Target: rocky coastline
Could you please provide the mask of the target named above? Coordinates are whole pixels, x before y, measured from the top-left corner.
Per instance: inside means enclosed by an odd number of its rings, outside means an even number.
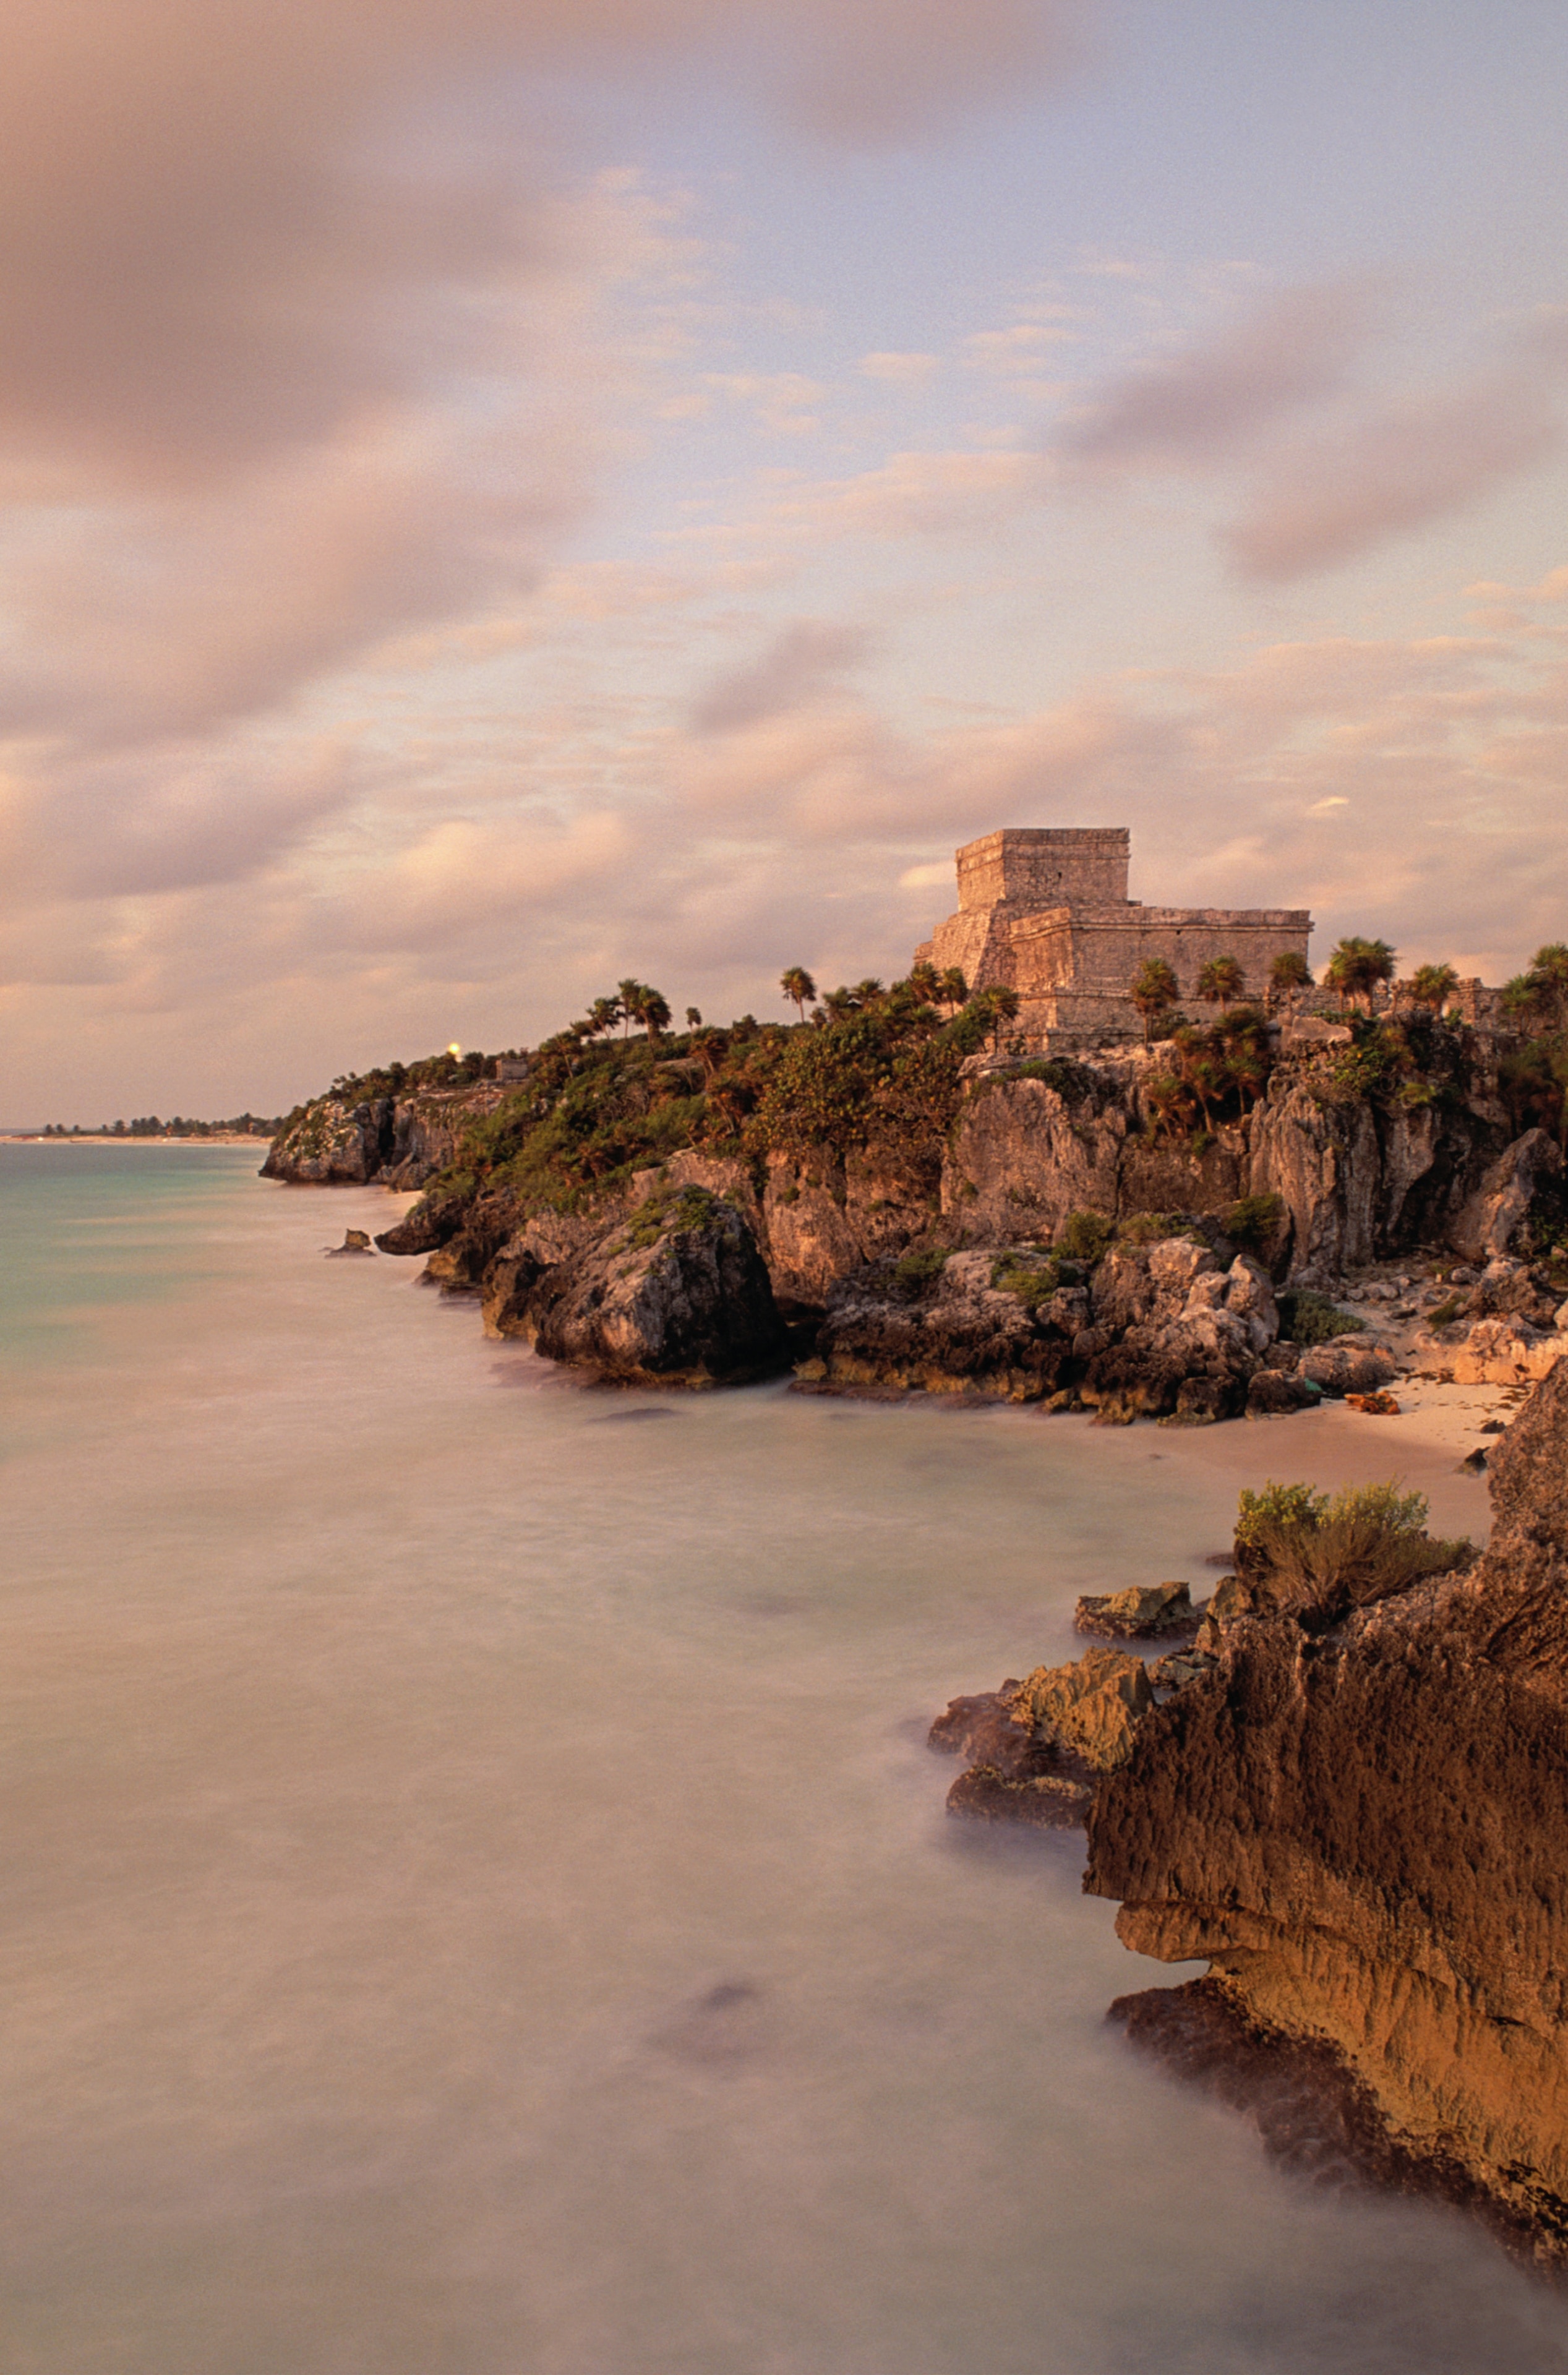
[[[932,1728],[932,1746],[967,1759],[949,1808],[962,1818],[1088,1830],[1085,1891],[1118,1900],[1117,1933],[1131,1950],[1164,1961],[1208,1960],[1205,1978],[1120,1998],[1109,2013],[1133,2043],[1254,2117],[1271,2150],[1303,2171],[1436,2195],[1480,2211],[1513,2251],[1560,2275],[1568,2268],[1568,1363],[1533,1387],[1500,1444],[1491,1478],[1494,1529],[1485,1554],[1403,1531],[1404,1558],[1379,1561],[1320,1517],[1317,1582],[1306,1592],[1239,1535],[1233,1574],[1197,1610],[1173,1585],[1079,1602],[1079,1628],[1153,1643],[1179,1633],[1190,1643],[1149,1660],[1113,1647],[950,1705]]]
[[[1568,1268],[1550,1251],[1566,1204],[1562,1157],[1539,1126],[1510,1135],[1492,1049],[1453,1034],[1443,1093],[1423,1103],[1347,1087],[1342,1050],[1278,1034],[1267,1079],[1248,1111],[1184,1137],[1160,1130],[1147,1099],[1162,1051],[1110,1050],[1072,1063],[1009,1065],[978,1054],[955,1065],[949,1102],[891,1133],[852,1122],[813,1143],[808,1083],[772,1144],[747,1121],[725,1135],[690,1058],[645,1052],[639,1070],[566,1057],[553,1087],[512,1089],[494,1081],[360,1098],[336,1093],[302,1108],[273,1141],[263,1176],[291,1185],[379,1184],[421,1199],[376,1240],[383,1253],[421,1258],[430,1284],[479,1301],[486,1329],[599,1377],[649,1385],[708,1385],[796,1370],[805,1390],[955,1395],[1091,1410],[1102,1424],[1282,1415],[1340,1396],[1373,1399],[1409,1374],[1520,1387],[1545,1374],[1565,1346]],[[645,1135],[687,1138],[657,1162],[620,1161],[600,1177],[518,1176],[502,1155],[531,1128],[547,1138],[589,1093]]]

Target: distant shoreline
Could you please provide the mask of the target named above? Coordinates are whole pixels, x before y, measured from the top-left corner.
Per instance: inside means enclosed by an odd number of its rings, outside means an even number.
[[[0,1130],[0,1144],[33,1144],[51,1147],[90,1146],[162,1148],[183,1148],[207,1146],[253,1146],[265,1152],[271,1140],[255,1133],[217,1131],[178,1135],[88,1132],[45,1135],[41,1130]]]

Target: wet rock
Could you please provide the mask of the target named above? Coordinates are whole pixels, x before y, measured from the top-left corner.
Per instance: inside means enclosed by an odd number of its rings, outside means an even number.
[[[996,1692],[956,1697],[931,1725],[927,1744],[940,1752],[956,1755],[1011,1780],[1029,1778],[1052,1769],[1056,1760],[1051,1743],[1036,1739],[1031,1711],[1015,1706],[1015,1696],[1021,1686],[1016,1678],[1005,1682]]]
[[[1025,1778],[1010,1778],[989,1766],[978,1766],[959,1776],[945,1801],[949,1814],[968,1820],[1017,1823],[1042,1829],[1063,1830],[1083,1826],[1093,1798],[1092,1785],[1062,1774],[1046,1774]]]
[[[1188,1585],[1183,1580],[1147,1587],[1133,1587],[1107,1595],[1082,1595],[1076,1603],[1075,1630],[1110,1639],[1159,1638],[1196,1630],[1201,1613],[1193,1607]]]
[[[409,1257],[427,1255],[441,1248],[460,1233],[473,1199],[467,1192],[426,1197],[407,1211],[401,1220],[387,1230],[377,1235],[375,1243],[384,1254]]]
[[[653,1199],[576,1258],[550,1269],[535,1286],[528,1317],[536,1350],[546,1357],[589,1369],[607,1379],[654,1384],[699,1386],[776,1373],[787,1360],[787,1338],[754,1236],[735,1207],[695,1188]]]
[[[373,1249],[369,1233],[355,1229],[348,1229],[341,1246],[325,1249],[327,1258],[335,1258],[373,1256]]]

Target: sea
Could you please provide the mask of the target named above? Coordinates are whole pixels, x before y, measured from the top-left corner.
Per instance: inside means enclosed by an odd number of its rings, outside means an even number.
[[[383,1227],[401,1206],[377,1190],[308,1191],[261,1181],[253,1147],[1,1146],[4,1504],[0,2365],[11,2375],[1492,2375],[1568,2370],[1568,2308],[1456,2212],[1303,2180],[1270,2164],[1250,2122],[1136,2056],[1104,2015],[1116,1994],[1194,1975],[1130,1956],[1081,1883],[1082,1839],[997,1832],[945,1815],[954,1766],[924,1738],[948,1697],[1075,1654],[1074,1598],[1134,1582],[1211,1578],[1244,1482],[1388,1471],[1385,1438],[1306,1418],[1183,1435],[1031,1413],[859,1404],[761,1388],[682,1398],[591,1389],[481,1330],[476,1306],[419,1284],[417,1262],[323,1258],[348,1226]],[[1437,1455],[1404,1461],[1446,1530],[1485,1524],[1484,1489]]]

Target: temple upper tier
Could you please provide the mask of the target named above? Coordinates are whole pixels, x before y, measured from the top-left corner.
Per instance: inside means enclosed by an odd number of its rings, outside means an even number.
[[[1306,909],[1185,909],[1147,905],[1127,897],[1131,834],[1127,829],[1007,829],[991,833],[956,852],[959,907],[916,951],[916,959],[961,969],[972,989],[1007,983],[1018,990],[1021,1002],[1018,1026],[1031,1050],[1048,1052],[1141,1036],[1142,1025],[1130,996],[1133,981],[1145,962],[1162,958],[1175,973],[1182,1006],[1201,1015],[1207,1009],[1196,987],[1200,970],[1211,957],[1233,956],[1243,971],[1245,997],[1263,998],[1275,958],[1289,951],[1305,956],[1314,922]]]

